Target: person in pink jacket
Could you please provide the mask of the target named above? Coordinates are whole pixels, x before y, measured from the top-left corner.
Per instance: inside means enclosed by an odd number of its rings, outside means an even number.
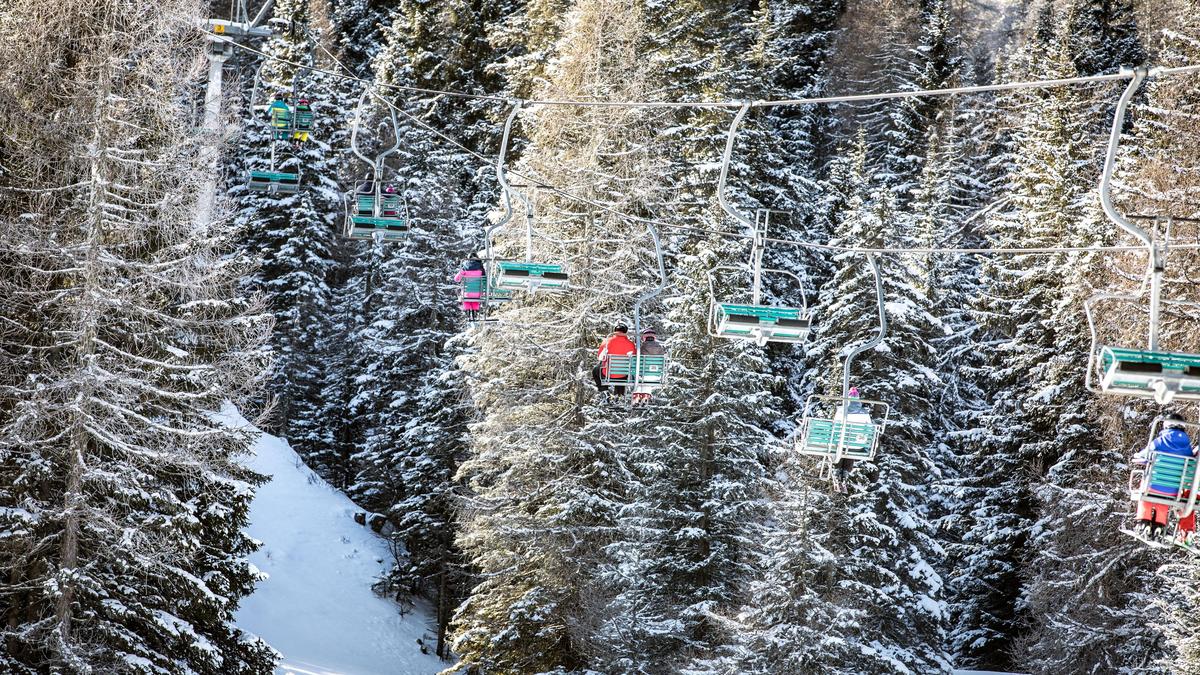
[[[454,282],[463,283],[461,297],[461,308],[469,321],[477,321],[480,317],[481,305],[484,294],[484,285],[486,281],[485,273],[482,261],[478,259],[469,259],[464,264],[463,268],[454,276]],[[478,278],[478,282],[468,281]]]

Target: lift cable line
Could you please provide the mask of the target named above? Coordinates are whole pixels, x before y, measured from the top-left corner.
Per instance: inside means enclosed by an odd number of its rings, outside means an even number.
[[[1143,244],[1133,245],[984,248],[954,247],[885,247],[871,248],[771,237],[761,237],[760,242],[821,251],[889,255],[948,253],[964,255],[1050,255],[1062,253],[1115,252],[1136,252],[1146,250]],[[529,173],[507,168],[507,174],[524,180],[533,186],[628,221],[670,230],[684,231],[738,239],[754,239],[750,232],[734,232],[677,224],[625,213],[613,207],[570,192]],[[507,97],[478,95],[376,83],[368,79],[313,67],[312,71],[351,81],[370,84],[381,89],[393,89],[505,102],[521,107],[531,106],[537,102]],[[451,145],[489,166],[495,164],[495,159],[481,154],[382,97],[380,101],[412,122]],[[1059,86],[1075,82],[1094,81],[1095,77],[1107,80],[1130,79],[1132,74],[1119,73],[1109,75],[998,85],[991,87],[968,87],[951,90],[925,90],[929,92],[958,93],[987,90],[999,87],[1010,89],[1018,87]],[[1200,64],[1174,68],[1150,70],[1149,75],[1181,74],[1200,71]],[[236,47],[285,64],[302,66],[239,43],[233,43]],[[1175,250],[1200,250],[1200,242],[1173,244]],[[916,96],[922,92],[892,92],[878,97],[889,98]],[[738,108],[746,106],[753,107],[753,103],[743,102],[735,104]],[[350,72],[349,68],[335,59],[344,70]]]
[[[1123,72],[1054,79],[1011,82],[988,85],[977,85],[958,87],[789,99],[742,101],[616,101],[557,99],[528,99],[523,102],[530,106],[622,107],[647,108],[689,108],[710,109],[715,108],[738,109],[745,105],[762,108],[862,102],[887,99],[915,98],[1026,89],[1046,88],[1099,82],[1128,80],[1133,77],[1131,73]],[[439,96],[514,103],[522,99],[492,94],[480,94],[394,84],[376,84],[378,87]],[[1150,69],[1148,76],[1153,77],[1200,72],[1200,63],[1178,67]],[[267,54],[250,46],[234,42],[236,48],[282,63],[298,67],[304,65]],[[317,72],[363,83],[371,83],[367,78],[340,74],[332,70],[313,69]],[[226,38],[204,31],[212,39],[221,40]]]
[[[870,248],[770,237],[762,237],[761,242],[826,251],[889,255],[894,254],[919,254],[948,253],[970,255],[1049,255],[1068,252],[1138,252],[1146,250],[1144,245],[1133,245],[1036,247],[958,248],[937,247]],[[629,221],[645,225],[653,225],[660,228],[714,235],[728,238],[753,239],[749,232],[735,232],[677,224],[625,213],[613,207],[570,192],[531,174],[508,168],[506,174],[523,179],[532,187],[544,190]],[[422,120],[388,101],[383,102],[420,127],[489,166],[495,163],[495,159],[484,155],[468,147]],[[1176,250],[1200,250],[1200,241],[1192,243],[1171,245]],[[1181,222],[1190,222],[1194,219],[1175,218]],[[1133,219],[1144,216],[1128,216]]]

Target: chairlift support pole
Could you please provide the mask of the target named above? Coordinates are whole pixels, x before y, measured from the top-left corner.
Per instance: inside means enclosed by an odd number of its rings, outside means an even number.
[[[1150,72],[1146,67],[1139,67],[1132,70],[1122,69],[1122,74],[1132,74],[1131,78],[1117,104],[1100,182],[1100,198],[1104,212],[1111,221],[1146,245],[1148,252],[1148,272],[1150,276],[1150,305],[1148,351],[1158,351],[1162,277],[1165,270],[1165,247],[1157,244],[1151,235],[1118,212],[1111,198],[1111,183],[1121,136],[1129,103]]]
[[[752,280],[752,304],[759,305],[761,300],[762,261],[766,237],[765,226],[760,227],[757,221],[752,221],[737,209],[726,197],[725,191],[727,184],[728,173],[739,127],[751,106],[751,102],[744,102],[739,108],[729,128],[720,171],[717,189],[718,202],[724,211],[747,229],[752,241],[751,258]]]
[[[222,131],[221,119],[222,111],[223,68],[231,53],[226,44],[240,38],[269,37],[275,32],[261,25],[273,6],[273,0],[268,0],[251,22],[246,0],[236,0],[233,9],[234,22],[215,19],[208,19],[205,26],[212,34],[208,39],[206,55],[209,61],[209,68],[204,107],[202,165],[206,166],[205,178],[200,187],[194,224],[197,230],[206,231],[211,223],[216,200],[219,148]]]

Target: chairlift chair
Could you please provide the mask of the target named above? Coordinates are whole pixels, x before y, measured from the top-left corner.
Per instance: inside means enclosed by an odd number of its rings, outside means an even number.
[[[749,303],[721,301],[716,296],[714,275],[742,272],[736,267],[720,266],[708,272],[710,300],[709,334],[717,337],[749,340],[763,346],[769,342],[804,343],[811,331],[812,317],[802,290],[800,307],[767,305],[762,303],[761,292],[763,273],[789,276],[803,289],[803,282],[798,275],[784,270],[764,269],[762,265],[771,211],[764,209],[757,210],[753,221],[737,210],[727,199],[725,193],[729,167],[739,126],[750,107],[748,103],[740,107],[728,131],[717,188],[718,201],[724,211],[747,229],[752,243],[751,248],[750,271],[752,281]]]
[[[488,300],[503,301],[509,299],[514,291],[524,291],[532,294],[540,290],[559,292],[570,290],[569,272],[560,264],[534,262],[532,249],[533,229],[533,210],[531,201],[522,193],[512,187],[507,178],[506,163],[509,140],[513,123],[526,103],[518,101],[507,117],[503,131],[501,146],[495,168],[496,175],[503,199],[504,213],[500,220],[486,229],[484,236],[486,251],[486,261],[487,276],[490,280]],[[526,232],[526,252],[524,261],[495,259],[492,249],[492,234],[511,221],[513,215],[512,200],[514,194],[525,206]]]
[[[800,454],[825,458],[830,464],[835,464],[843,459],[866,460],[874,459],[890,415],[890,406],[884,402],[855,398],[811,395],[806,401],[804,414],[794,447],[795,451]]]
[[[245,186],[251,191],[272,194],[292,194],[298,192],[301,184],[301,176],[299,172],[287,172],[279,170],[279,161],[276,143],[289,141],[302,132],[305,137],[312,126],[312,115],[311,110],[304,114],[297,114],[296,103],[300,100],[299,91],[300,74],[308,69],[301,67],[293,75],[291,99],[287,100],[276,98],[266,107],[271,141],[270,166],[269,170],[250,170]],[[261,72],[261,66],[255,75],[254,84],[250,97],[250,105],[253,110]]]
[[[665,268],[664,254],[657,228],[652,223],[647,223],[647,229],[654,246],[659,282],[655,287],[649,289],[637,298],[633,307],[635,352],[627,355],[607,355],[604,364],[606,371],[602,370],[601,383],[606,386],[629,386],[633,392],[640,388],[647,393],[654,393],[666,386],[669,363],[668,354],[649,354],[643,353],[642,325],[641,321],[642,309],[645,303],[663,292],[668,284]]]
[[[1164,405],[1174,400],[1200,400],[1200,355],[1162,350],[1159,345],[1159,322],[1162,304],[1171,304],[1198,307],[1198,302],[1162,301],[1162,282],[1165,271],[1171,219],[1166,217],[1165,238],[1161,242],[1118,212],[1111,199],[1111,181],[1115,166],[1117,152],[1129,102],[1150,72],[1144,68],[1132,70],[1132,78],[1118,101],[1099,187],[1102,206],[1109,219],[1123,230],[1133,235],[1146,245],[1148,253],[1149,303],[1149,340],[1145,349],[1104,344],[1100,341],[1093,307],[1102,301],[1117,300],[1129,303],[1144,301],[1145,290],[1133,295],[1098,294],[1084,304],[1092,341],[1085,381],[1088,390],[1128,396],[1151,398]]]
[[[366,178],[356,183],[345,195],[345,223],[342,236],[356,240],[378,240],[386,242],[400,241],[407,237],[411,222],[406,197],[400,192],[389,192],[383,180],[386,157],[398,151],[401,140],[395,109],[389,106],[390,120],[394,138],[393,144],[372,158],[365,155],[358,145],[358,134],[361,127],[363,110],[368,95],[374,95],[370,89],[365,89],[360,96],[352,129],[350,142],[352,152],[369,167]]]
[[[823,468],[833,477],[832,468],[843,460],[871,460],[875,457],[890,416],[890,406],[882,401],[861,399],[850,396],[850,377],[852,364],[856,357],[878,346],[887,335],[887,322],[882,277],[877,254],[870,254],[869,259],[874,277],[879,328],[877,334],[848,353],[843,364],[841,397],[812,395],[807,399],[793,448],[798,454],[821,457]]]
[[[1200,490],[1200,472],[1198,468],[1198,458],[1150,451],[1147,464],[1131,468],[1129,480],[1129,496],[1135,512],[1138,503],[1145,502],[1168,507],[1167,540],[1174,540],[1179,521],[1186,518],[1195,511],[1197,495]],[[1151,425],[1147,446],[1157,437],[1165,422],[1161,415]],[[1192,439],[1200,438],[1200,424],[1183,423]],[[1121,531],[1144,541],[1128,524]],[[1129,519],[1133,520],[1134,512],[1130,512]],[[1189,549],[1196,554],[1199,550]]]

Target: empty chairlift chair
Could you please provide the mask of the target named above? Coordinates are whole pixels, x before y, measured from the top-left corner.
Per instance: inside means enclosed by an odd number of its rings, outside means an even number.
[[[1099,385],[1103,392],[1125,395],[1151,397],[1165,404],[1174,399],[1200,400],[1200,355],[1172,352],[1126,349],[1100,345],[1097,359]]]
[[[508,291],[519,290],[531,292],[542,290],[558,292],[569,290],[569,275],[561,265],[511,261],[499,261],[496,266],[495,285],[499,291]]]
[[[1152,398],[1162,405],[1177,399],[1200,400],[1200,355],[1167,351],[1159,348],[1159,319],[1162,306],[1168,304],[1197,308],[1200,304],[1188,301],[1164,301],[1162,288],[1167,258],[1167,249],[1172,218],[1152,218],[1157,222],[1163,220],[1165,237],[1159,241],[1157,226],[1151,233],[1144,230],[1118,211],[1111,200],[1111,180],[1115,167],[1117,151],[1129,102],[1147,75],[1147,71],[1141,67],[1132,72],[1133,76],[1119,100],[1113,122],[1099,188],[1101,204],[1107,217],[1122,230],[1134,236],[1147,248],[1149,291],[1130,295],[1102,294],[1089,299],[1084,305],[1092,339],[1092,345],[1086,377],[1086,387],[1094,390],[1097,383],[1101,392],[1131,396]],[[1101,343],[1093,309],[1096,303],[1109,300],[1140,304],[1149,299],[1148,341],[1145,349],[1115,347]]]
[[[761,345],[770,342],[802,343],[806,340],[810,331],[811,318],[804,308],[728,303],[716,303],[715,308],[715,335],[719,337],[752,340]]]
[[[812,319],[808,311],[806,300],[801,290],[802,307],[786,306],[774,306],[762,304],[762,281],[764,273],[787,276],[794,280],[798,288],[803,289],[803,279],[790,271],[763,268],[763,260],[772,210],[758,209],[753,220],[742,213],[726,197],[726,183],[738,129],[751,104],[746,103],[740,107],[728,131],[717,187],[717,196],[722,209],[745,229],[751,242],[749,267],[751,286],[748,303],[722,302],[717,299],[714,275],[725,276],[727,271],[742,277],[746,270],[722,265],[709,272],[710,310],[709,333],[717,337],[750,340],[760,345],[770,342],[803,343],[809,335]]]

